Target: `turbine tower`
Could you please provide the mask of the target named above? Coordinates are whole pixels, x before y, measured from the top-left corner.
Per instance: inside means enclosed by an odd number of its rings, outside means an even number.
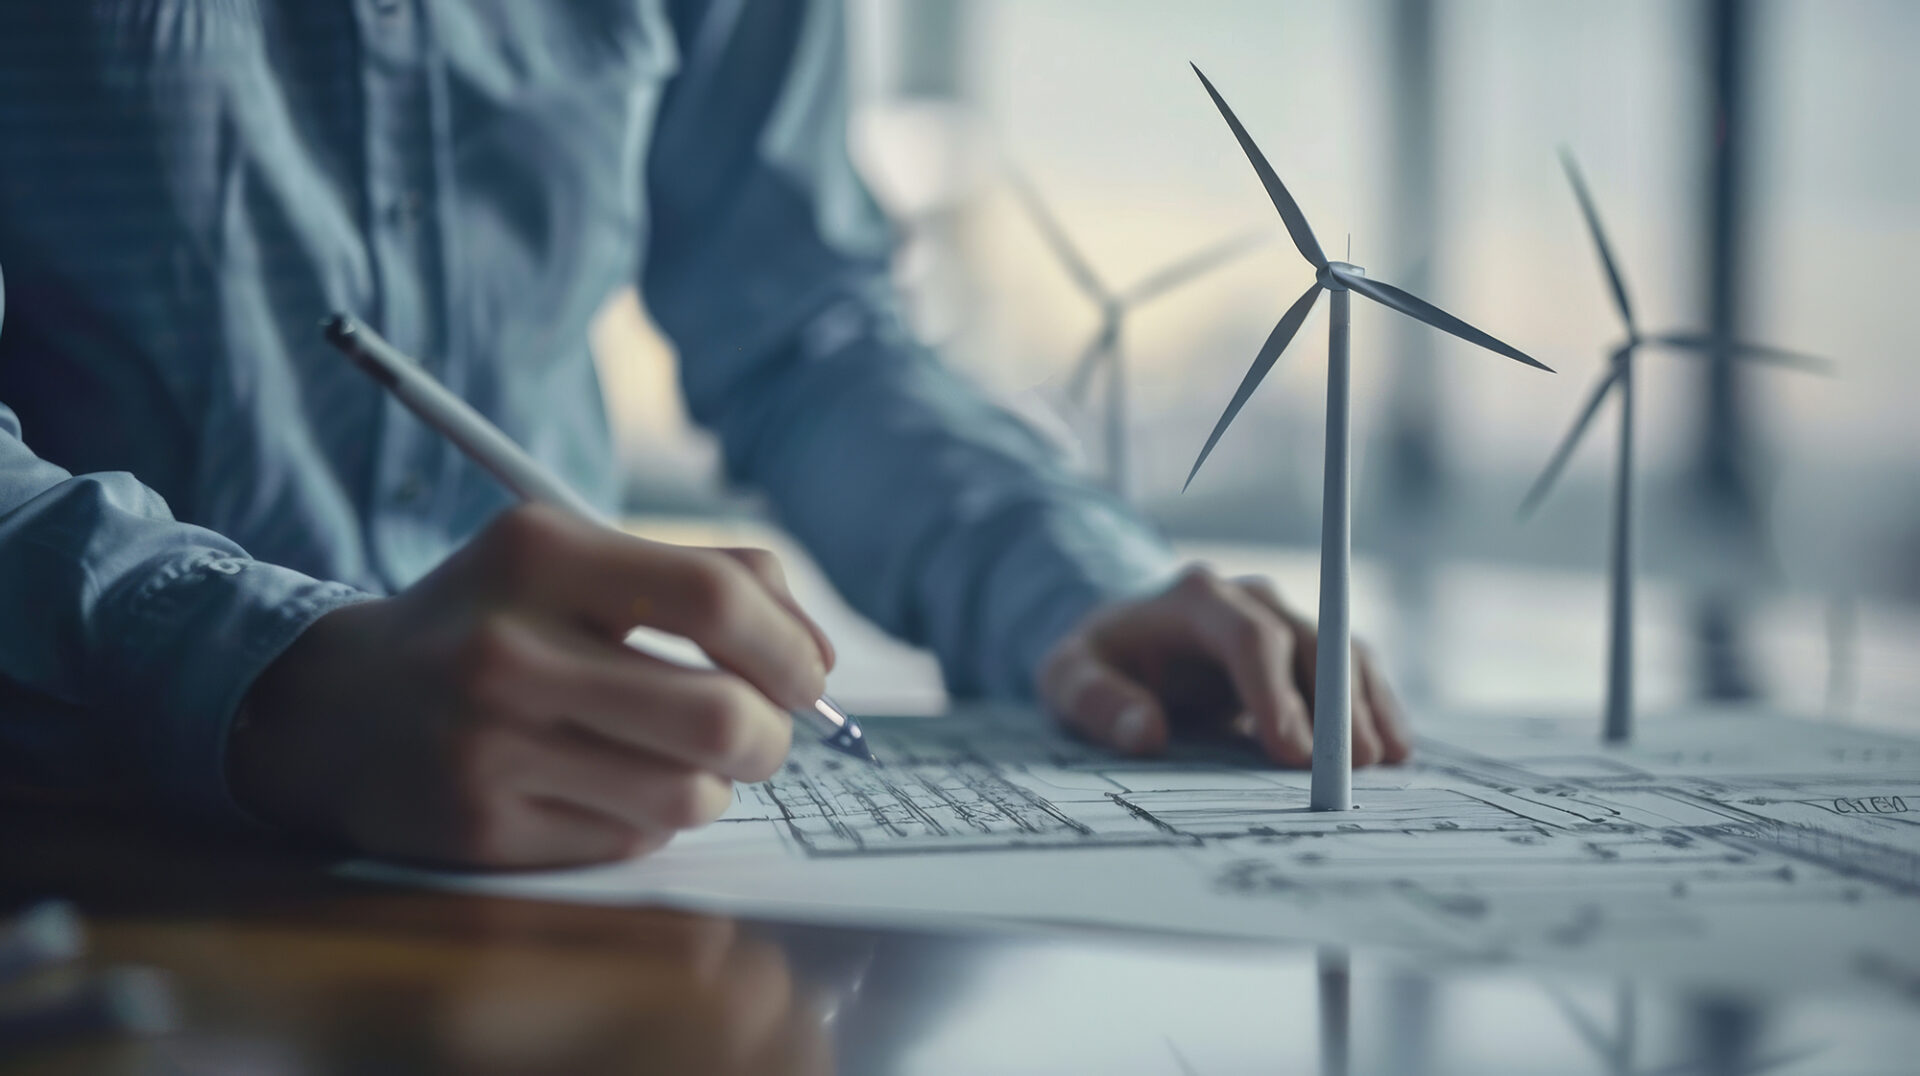
[[[1128,465],[1127,424],[1127,373],[1122,351],[1122,335],[1128,315],[1142,305],[1195,280],[1270,241],[1266,232],[1251,232],[1218,242],[1144,277],[1129,288],[1116,292],[1108,289],[1069,238],[1033,185],[1016,169],[1008,169],[1010,186],[1073,284],[1096,305],[1100,317],[1094,333],[1071,367],[1065,394],[1070,403],[1085,412],[1090,406],[1090,392],[1096,375],[1105,374],[1105,390],[1102,440],[1103,476],[1109,488],[1124,500],[1132,494]]]
[[[1315,811],[1351,809],[1351,647],[1349,585],[1350,540],[1349,371],[1350,295],[1355,292],[1433,327],[1527,365],[1551,372],[1544,364],[1414,295],[1367,277],[1361,266],[1327,259],[1302,212],[1241,123],[1197,65],[1194,70],[1246,154],[1299,252],[1316,271],[1315,280],[1281,317],[1206,442],[1187,479],[1188,486],[1225,431],[1299,329],[1321,291],[1332,293],[1329,332],[1325,474],[1323,490],[1319,630],[1314,697],[1313,766],[1310,805]]]
[[[1741,359],[1823,373],[1832,370],[1828,361],[1775,347],[1739,341],[1721,341],[1707,334],[1680,332],[1645,334],[1639,328],[1622,277],[1584,178],[1571,152],[1563,149],[1560,158],[1603,267],[1626,333],[1625,340],[1609,353],[1607,366],[1569,430],[1519,507],[1522,520],[1529,518],[1553,486],[1608,394],[1618,390],[1620,423],[1614,473],[1609,562],[1609,630],[1603,740],[1617,744],[1631,738],[1634,717],[1633,691],[1634,589],[1636,557],[1633,445],[1635,356],[1643,344],[1709,357],[1720,352]]]

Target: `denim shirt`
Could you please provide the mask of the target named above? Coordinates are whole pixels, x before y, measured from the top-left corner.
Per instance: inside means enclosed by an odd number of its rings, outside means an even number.
[[[495,483],[323,345],[316,326],[333,309],[357,313],[600,505],[613,508],[617,474],[587,338],[588,321],[617,289],[633,284],[676,350],[690,412],[720,438],[729,477],[757,488],[855,606],[892,632],[935,649],[956,692],[1021,695],[1044,648],[1096,603],[1158,584],[1170,564],[1159,539],[1121,506],[1069,478],[1047,446],[903,334],[886,287],[887,232],[844,152],[843,20],[837,3],[637,0],[64,0],[0,4],[0,257],[12,296],[0,346],[0,787],[111,793],[232,818],[222,767],[231,716],[255,676],[315,618],[343,604],[407,586],[509,503]]]

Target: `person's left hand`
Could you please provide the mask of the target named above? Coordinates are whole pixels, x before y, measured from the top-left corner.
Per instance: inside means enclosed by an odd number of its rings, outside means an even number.
[[[1264,579],[1222,580],[1204,567],[1194,567],[1159,595],[1098,607],[1049,651],[1039,675],[1040,698],[1059,720],[1082,735],[1125,754],[1144,755],[1162,751],[1173,731],[1237,732],[1255,739],[1266,756],[1283,765],[1307,767],[1312,759],[1312,713],[1317,643],[1315,627],[1290,610]],[[1401,762],[1411,753],[1400,707],[1365,647],[1355,642],[1352,697],[1352,755],[1355,765]]]

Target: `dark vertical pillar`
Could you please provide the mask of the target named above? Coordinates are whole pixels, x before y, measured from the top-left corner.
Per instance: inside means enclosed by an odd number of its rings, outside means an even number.
[[[1735,340],[1741,327],[1748,226],[1747,184],[1749,127],[1748,86],[1752,12],[1746,0],[1705,0],[1705,42],[1709,88],[1706,113],[1707,183],[1706,273],[1709,329],[1718,340]],[[1697,478],[1701,533],[1724,556],[1737,556],[1742,567],[1756,563],[1761,513],[1752,475],[1752,422],[1741,376],[1729,352],[1719,348],[1706,361]],[[1695,621],[1699,687],[1704,697],[1717,700],[1748,699],[1756,693],[1747,661],[1747,643],[1740,599],[1731,581],[1721,580],[1701,598]]]
[[[1745,251],[1745,148],[1747,119],[1744,86],[1749,17],[1744,0],[1708,0],[1707,49],[1710,75],[1708,161],[1707,299],[1710,331],[1718,338],[1731,339],[1739,326]],[[1745,471],[1748,430],[1738,373],[1728,353],[1716,350],[1706,365],[1705,406],[1700,462],[1703,491],[1712,510],[1737,517],[1751,514],[1751,496]]]
[[[1435,11],[1431,0],[1397,0],[1392,9],[1390,152],[1391,195],[1390,220],[1401,264],[1377,264],[1372,272],[1423,296],[1430,292],[1437,198]],[[1395,320],[1397,366],[1390,408],[1391,428],[1388,432],[1392,504],[1430,510],[1437,501],[1443,472],[1438,385],[1433,359],[1432,330],[1406,319]]]
[[[1385,469],[1378,486],[1383,526],[1375,527],[1387,560],[1397,634],[1388,647],[1398,688],[1415,701],[1431,699],[1437,691],[1436,627],[1433,615],[1434,548],[1442,523],[1445,469],[1441,396],[1432,330],[1409,319],[1392,319],[1394,369],[1383,438]],[[1438,172],[1435,4],[1428,0],[1396,0],[1390,10],[1389,216],[1394,259],[1372,265],[1374,273],[1420,295],[1430,295],[1435,253]]]

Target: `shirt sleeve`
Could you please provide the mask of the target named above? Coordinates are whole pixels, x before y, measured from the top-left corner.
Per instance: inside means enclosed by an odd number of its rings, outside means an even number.
[[[212,531],[176,522],[161,498],[125,472],[76,476],[38,458],[25,446],[14,412],[0,404],[0,789],[51,796],[132,798],[209,819],[235,821],[245,818],[227,791],[224,753],[234,712],[257,673],[325,611],[368,597],[353,589],[252,560],[239,547]]]
[[[951,690],[961,694],[1028,695],[1045,649],[1097,603],[1159,587],[1172,571],[1172,555],[1148,524],[1110,497],[1073,479],[1048,443],[916,344],[902,328],[887,283],[888,229],[850,164],[845,142],[844,29],[838,0],[772,5],[676,3],[673,7],[683,66],[664,100],[649,165],[650,236],[641,286],[650,311],[677,348],[690,411],[720,436],[729,475],[765,490],[780,521],[806,545],[850,602],[885,628],[938,653]]]

